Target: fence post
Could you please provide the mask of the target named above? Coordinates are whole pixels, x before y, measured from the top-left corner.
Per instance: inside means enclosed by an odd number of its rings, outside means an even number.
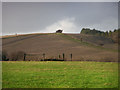
[[[43,58],[45,61],[45,53],[43,53]]]
[[[71,60],[72,62],[72,53],[70,54]]]
[[[63,52],[63,61],[65,58],[65,54]]]
[[[82,43],[82,39],[81,37],[81,41]]]
[[[59,54],[59,58],[60,60],[60,56]]]
[[[26,54],[24,54],[24,62],[26,58]]]

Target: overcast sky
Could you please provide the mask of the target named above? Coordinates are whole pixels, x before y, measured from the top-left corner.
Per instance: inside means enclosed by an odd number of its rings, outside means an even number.
[[[102,31],[113,30],[118,28],[118,3],[116,2],[55,2],[31,2],[3,2],[2,6],[3,14],[2,12],[3,20],[3,35],[9,34],[13,34],[17,33],[21,34],[22,33],[52,33],[56,31],[58,29],[63,29],[64,33],[78,33],[80,32],[82,28],[89,28],[93,29],[94,28]]]

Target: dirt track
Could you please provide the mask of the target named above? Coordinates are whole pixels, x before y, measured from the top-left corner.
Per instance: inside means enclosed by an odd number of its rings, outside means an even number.
[[[65,58],[66,60],[70,60],[70,55],[72,52],[73,56],[73,60],[90,60],[113,61],[117,61],[118,55],[117,57],[117,52],[114,52],[105,50],[101,50],[97,48],[90,47],[82,45],[81,43],[75,42],[71,40],[67,40],[69,39],[63,37],[62,35],[58,34],[38,34],[36,35],[29,35],[14,37],[3,39],[2,38],[3,44],[2,42],[3,48],[3,50],[6,50],[10,55],[13,52],[21,51],[25,51],[27,53],[39,54],[36,58],[36,60],[42,58],[43,58],[42,55],[44,53],[46,54],[46,58],[58,58],[58,55],[61,55],[61,57],[64,52],[65,54]]]

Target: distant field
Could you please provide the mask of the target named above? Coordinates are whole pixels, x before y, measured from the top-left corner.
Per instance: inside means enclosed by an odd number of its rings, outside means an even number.
[[[29,62],[17,61],[9,61],[7,62],[3,62],[2,65],[3,71],[2,77],[3,81],[2,82],[3,88],[117,88],[118,86],[118,63],[108,62],[69,62],[46,62],[28,61]]]

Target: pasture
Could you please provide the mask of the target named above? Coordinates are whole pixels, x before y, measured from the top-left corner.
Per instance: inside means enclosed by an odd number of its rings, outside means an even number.
[[[88,62],[84,61],[78,62],[74,61],[72,62],[68,61],[64,62],[46,61],[6,61],[8,62],[3,61],[2,64],[2,87],[5,88],[117,88],[118,86],[118,63],[114,62]]]

